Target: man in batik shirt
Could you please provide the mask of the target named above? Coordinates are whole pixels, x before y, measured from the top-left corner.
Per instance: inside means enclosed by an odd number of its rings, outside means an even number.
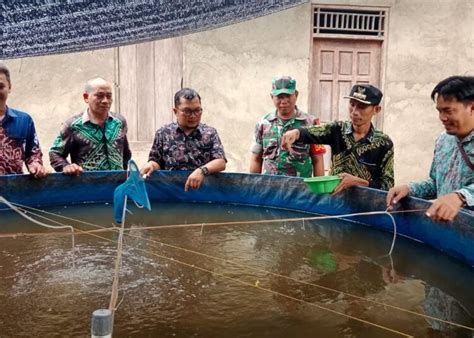
[[[189,189],[198,189],[202,184],[206,176],[217,173],[224,170],[226,166],[226,160],[223,146],[215,129],[205,124],[200,123],[203,110],[201,106],[201,96],[194,90],[187,87],[177,92],[174,97],[174,106],[173,110],[177,122],[168,124],[157,130],[147,164],[141,170],[141,174],[147,176],[156,170],[192,170],[185,184],[185,192]]]
[[[126,135],[127,131],[127,125],[125,119],[121,115],[110,112],[112,101],[112,85],[104,79],[96,78],[86,82],[83,98],[88,107],[84,112],[74,116],[65,122],[49,153],[51,165],[56,171],[69,175],[80,175],[83,171],[100,170],[122,170],[127,168],[128,161],[131,157],[131,153]],[[67,159],[70,154],[70,163]]]
[[[454,219],[462,207],[474,210],[474,76],[453,76],[443,80],[433,89],[431,96],[439,113],[439,118],[446,131],[438,137],[435,145],[434,156],[430,172],[430,177],[426,180],[398,186],[390,190],[387,196],[387,206],[391,206],[407,195],[430,199],[436,199],[426,213],[430,217],[436,221],[450,221]]]
[[[295,144],[291,152],[281,148],[281,137],[287,130],[312,125],[317,123],[314,118],[298,109],[296,105],[298,94],[296,87],[296,81],[288,76],[275,77],[272,81],[271,97],[276,110],[267,114],[257,123],[255,130],[255,139],[251,149],[250,170],[251,173],[262,173],[266,174],[307,177],[324,175],[324,165],[323,154],[326,152],[324,146],[318,145],[308,145],[300,143]]]
[[[40,147],[33,120],[27,113],[8,107],[6,102],[11,91],[11,82],[9,69],[4,64],[0,64],[0,175],[13,174],[21,174],[23,171],[23,164],[25,163],[28,170],[33,177],[43,177],[47,175],[47,170],[43,167],[42,158],[42,153]]]
[[[329,175],[338,175],[343,179],[334,191],[334,194],[353,186],[368,186],[374,188],[386,190],[390,189],[394,183],[393,160],[393,144],[390,138],[379,130],[375,129],[371,122],[372,118],[381,110],[380,104],[383,94],[379,89],[373,86],[364,84],[358,84],[352,87],[349,97],[349,107],[350,121],[336,121],[320,126],[312,126],[289,131],[283,136],[282,143],[284,148],[289,149],[297,141],[304,143],[317,143],[330,145],[332,150],[332,164]]]

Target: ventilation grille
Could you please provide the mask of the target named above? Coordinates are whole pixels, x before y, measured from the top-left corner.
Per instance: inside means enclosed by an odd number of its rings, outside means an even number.
[[[384,35],[385,11],[381,10],[374,11],[364,10],[337,9],[314,7],[314,26],[313,30],[314,34],[322,35],[329,34],[336,34],[378,37],[383,37]]]

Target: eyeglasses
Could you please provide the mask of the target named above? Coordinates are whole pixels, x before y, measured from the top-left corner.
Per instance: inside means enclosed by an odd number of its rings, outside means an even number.
[[[188,108],[183,109],[175,108],[178,110],[182,112],[185,116],[189,117],[194,114],[197,115],[198,115],[202,114],[203,110],[202,108],[198,108],[193,110]]]

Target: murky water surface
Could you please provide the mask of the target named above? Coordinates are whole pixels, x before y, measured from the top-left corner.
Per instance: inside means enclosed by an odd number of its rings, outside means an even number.
[[[127,216],[128,233],[125,238],[120,283],[120,305],[115,315],[114,337],[400,337],[411,335],[418,337],[472,337],[473,332],[465,327],[474,327],[474,270],[421,244],[398,238],[392,260],[385,256],[391,245],[391,235],[357,224],[338,221],[274,222],[266,224],[237,224],[174,228],[138,229],[145,226],[276,219],[305,216],[298,213],[279,210],[211,204],[166,204],[153,204],[151,212],[131,208],[134,214]],[[76,235],[74,258],[71,249],[71,236],[50,235],[5,237],[15,233],[50,233],[9,211],[0,211],[0,266],[0,337],[87,337],[90,333],[90,318],[94,310],[108,307],[114,270],[117,234],[112,232]],[[56,208],[47,211],[92,223],[96,226],[55,218],[63,223],[87,230],[112,226],[112,207],[108,205],[87,205]]]

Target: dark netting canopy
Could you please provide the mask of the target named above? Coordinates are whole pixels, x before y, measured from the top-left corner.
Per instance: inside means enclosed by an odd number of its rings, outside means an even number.
[[[307,2],[307,0],[201,0],[197,1],[181,0],[135,0],[129,1],[107,0],[98,1],[86,0],[71,0],[65,1],[49,0],[1,1],[2,35],[0,42],[0,59],[15,58],[82,51],[166,38],[223,26],[277,12]]]
[[[329,215],[335,215],[379,211],[384,211],[386,192],[364,187],[356,187],[335,196],[311,193],[302,178],[266,175],[227,173],[209,176],[204,185],[198,190],[183,192],[189,171],[160,171],[155,173],[145,182],[150,201],[175,202],[228,203],[242,205],[271,207]],[[112,202],[115,188],[125,181],[126,173],[122,171],[85,172],[81,177],[69,177],[59,173],[52,174],[43,179],[35,179],[27,175],[14,175],[0,176],[0,195],[12,202],[30,206],[50,206],[98,202]],[[420,241],[474,266],[474,214],[470,211],[462,210],[453,223],[432,222],[422,211],[407,213],[393,213],[397,226],[397,234]],[[388,215],[368,215],[349,218],[349,220],[388,231],[393,231],[393,225]],[[427,209],[431,202],[415,198],[408,198],[403,200],[399,210]],[[110,218],[113,222],[113,210],[111,206]]]

